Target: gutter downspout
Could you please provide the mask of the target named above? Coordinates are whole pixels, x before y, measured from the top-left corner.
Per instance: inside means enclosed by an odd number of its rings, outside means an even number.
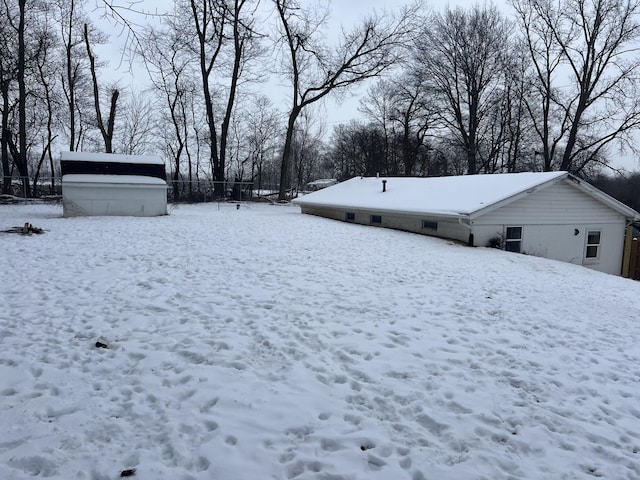
[[[469,235],[467,244],[472,247],[475,246],[474,243],[474,235],[475,234],[471,233],[472,229],[471,225],[469,223],[465,223],[462,221],[463,219],[462,217],[458,217],[458,222],[460,225],[465,227],[469,229]]]
[[[625,234],[624,238],[623,249],[623,259],[621,271],[621,276],[624,278],[630,278],[631,274],[630,270],[631,264],[631,255],[633,240],[633,225],[634,221],[632,220],[626,222]]]

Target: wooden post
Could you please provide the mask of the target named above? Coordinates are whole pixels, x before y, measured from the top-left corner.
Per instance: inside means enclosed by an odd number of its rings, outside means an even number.
[[[626,230],[626,234],[624,238],[623,262],[622,265],[622,277],[626,278],[630,278],[630,267],[631,253],[633,238],[633,226],[628,226]]]

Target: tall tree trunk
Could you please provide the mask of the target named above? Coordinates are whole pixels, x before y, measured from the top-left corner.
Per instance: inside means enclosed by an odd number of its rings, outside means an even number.
[[[284,200],[287,198],[287,193],[291,185],[291,163],[293,139],[296,121],[302,109],[299,106],[295,105],[292,110],[289,116],[285,142],[282,158],[280,173],[280,182],[278,200]]]
[[[9,140],[8,136],[9,132],[9,94],[8,90],[9,86],[9,82],[7,80],[2,86],[2,110],[0,132],[0,152],[3,176],[2,189],[2,193],[9,193],[11,186],[11,168],[9,160]]]
[[[18,50],[18,66],[17,70],[18,86],[18,119],[19,123],[18,130],[18,156],[14,159],[23,183],[24,192],[27,197],[31,197],[30,183],[28,171],[27,154],[27,136],[26,113],[26,95],[25,72],[26,61],[25,42],[25,18],[26,0],[19,0]]]
[[[75,0],[70,0],[70,9],[67,28],[68,28],[68,33],[65,44],[66,64],[66,74],[68,93],[67,97],[69,109],[69,119],[70,123],[69,128],[69,151],[75,151],[76,133],[76,117],[75,82],[75,78],[72,61],[73,57],[72,53],[73,41],[72,33],[73,25],[73,19],[75,8]]]
[[[221,126],[220,147],[220,174],[223,180],[224,175],[229,128],[233,111],[242,62],[244,51],[244,40],[241,36],[240,29],[240,11],[245,0],[235,0],[234,4],[233,25],[234,55],[234,62],[229,93],[223,121]]]
[[[224,185],[221,183],[224,179],[224,171],[220,167],[220,159],[218,153],[218,142],[216,124],[211,92],[209,81],[211,72],[218,54],[221,48],[223,39],[222,35],[214,36],[210,36],[207,30],[209,23],[208,2],[203,3],[202,19],[200,16],[196,0],[191,0],[190,4],[198,38],[199,58],[200,71],[208,130],[210,151],[210,164],[212,179],[214,183],[214,196],[220,198],[224,196]],[[214,39],[216,43],[211,59],[208,59],[207,53],[207,47],[210,38]]]
[[[224,185],[219,182],[224,182],[224,171],[220,167],[220,159],[218,153],[218,144],[216,124],[208,78],[208,72],[207,74],[204,59],[200,62],[203,67],[202,73],[203,79],[203,90],[208,129],[209,130],[210,160],[212,179],[214,183],[214,196],[221,199],[224,195]]]
[[[117,109],[117,103],[119,96],[119,90],[115,88],[112,92],[111,97],[110,108],[105,139],[106,153],[112,153],[113,149],[112,145],[114,132],[116,111]]]
[[[98,82],[95,65],[95,58],[92,52],[88,35],[88,26],[85,22],[84,27],[84,36],[87,52],[90,62],[90,68],[92,79],[93,87],[94,103],[96,115],[96,121],[104,142],[106,153],[113,153],[112,144],[114,129],[117,102],[119,95],[119,89],[113,89],[111,97],[109,115],[106,128],[105,128],[101,112],[99,90]]]

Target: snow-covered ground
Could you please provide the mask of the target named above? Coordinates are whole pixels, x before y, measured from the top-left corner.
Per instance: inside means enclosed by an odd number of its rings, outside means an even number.
[[[438,239],[302,215],[295,206],[209,204],[173,207],[170,216],[151,218],[103,217],[62,219],[59,205],[0,205],[0,230],[28,223],[49,230],[41,235],[0,234],[0,480],[43,478],[111,480],[135,468],[135,478],[155,480],[354,479],[640,479],[640,284],[577,266],[483,248],[469,248]]]

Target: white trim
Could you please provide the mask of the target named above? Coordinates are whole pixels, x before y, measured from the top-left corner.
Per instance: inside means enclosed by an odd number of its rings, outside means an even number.
[[[566,183],[570,184],[614,210],[623,215],[630,221],[635,221],[640,220],[640,213],[609,195],[586,182],[577,178],[572,175],[568,175]]]
[[[602,246],[602,240],[603,228],[587,228],[585,231],[585,240],[583,254],[583,262],[587,264],[599,263]],[[598,233],[598,243],[589,243],[589,235],[592,233]],[[587,255],[589,247],[594,247],[595,245],[596,249],[597,255],[593,257],[588,257]]]

